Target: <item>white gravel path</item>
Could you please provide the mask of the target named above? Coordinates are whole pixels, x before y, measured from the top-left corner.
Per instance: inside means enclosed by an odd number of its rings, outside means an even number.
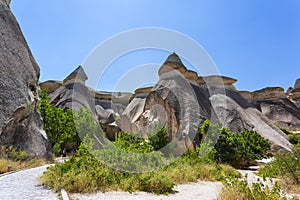
[[[99,200],[97,199],[106,200],[162,200],[213,200],[217,199],[220,192],[222,188],[222,183],[218,182],[200,182],[196,183],[192,183],[180,185],[174,188],[180,193],[171,194],[167,195],[157,195],[144,192],[136,192],[131,194],[127,192],[109,192],[105,193],[83,194],[70,194],[71,198],[75,200]]]
[[[29,169],[17,172],[0,177],[0,199],[3,200],[57,200],[57,194],[51,190],[44,187],[37,181],[38,177],[42,175],[42,173],[46,170],[47,166],[40,167]]]

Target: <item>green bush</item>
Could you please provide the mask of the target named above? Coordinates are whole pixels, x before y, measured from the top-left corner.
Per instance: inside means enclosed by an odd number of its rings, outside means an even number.
[[[234,199],[247,200],[285,200],[292,199],[296,200],[296,198],[291,198],[283,197],[281,194],[281,187],[279,184],[275,183],[275,185],[271,188],[267,187],[269,186],[264,186],[261,182],[257,182],[253,183],[252,184],[250,188],[249,186],[246,179],[241,180],[239,179],[233,179],[229,181],[228,181],[222,191],[219,197],[220,200],[230,200]]]
[[[270,163],[266,164],[263,168],[259,170],[258,174],[264,178],[276,178],[280,180],[280,184],[284,187],[285,190],[294,192],[295,193],[299,193],[300,191],[300,146],[294,146],[292,152],[286,152],[276,153],[274,157],[276,159]]]
[[[161,152],[153,151],[153,147],[149,148],[150,143],[146,143],[142,138],[127,134],[129,135],[119,135],[115,143],[102,149],[90,150],[94,145],[92,139],[87,136],[79,147],[76,156],[62,164],[58,164],[50,168],[44,174],[41,181],[46,185],[58,191],[63,188],[70,192],[90,192],[103,191],[122,190],[131,192],[138,191],[144,191],[159,194],[167,194],[173,192],[173,187],[177,184],[201,180],[207,180],[211,181],[224,180],[228,177],[240,177],[240,174],[230,167],[225,165],[221,165],[214,163],[207,163],[199,157],[197,152],[193,151],[188,151],[182,156],[173,161],[170,165],[166,165],[167,161]],[[140,168],[144,169],[144,173],[134,173]],[[117,170],[119,169],[129,169],[132,171]],[[155,171],[146,172],[151,170]]]
[[[254,131],[250,131],[246,130],[240,133],[233,133],[226,129],[222,128],[220,124],[210,124],[207,120],[203,125],[201,129],[201,133],[204,137],[201,143],[206,144],[205,149],[200,146],[200,152],[206,150],[206,152],[209,147],[211,152],[215,150],[214,155],[209,155],[210,157],[215,159],[218,162],[227,163],[235,167],[243,167],[248,166],[253,161],[257,159],[262,159],[266,155],[268,150],[270,150],[270,143]],[[211,143],[216,143],[214,147],[210,147],[210,142]]]
[[[154,133],[150,134],[149,140],[151,145],[153,146],[154,150],[158,150],[164,147],[169,143],[169,139],[167,135],[167,129],[165,127],[159,126],[157,128],[156,126],[156,131]]]
[[[59,156],[61,152],[61,145],[59,143],[55,143],[53,147],[53,151],[55,155],[55,156]]]
[[[293,145],[297,145],[300,144],[300,135],[292,134],[290,134],[288,135],[290,143],[295,144]]]
[[[129,151],[139,153],[148,153],[154,150],[154,148],[151,143],[152,142],[147,141],[140,137],[131,133],[123,134],[119,133],[114,143],[117,147],[122,149],[126,151]]]
[[[68,142],[72,142],[76,143],[80,141],[77,135],[76,130],[76,129],[73,118],[74,112],[68,108],[65,112],[63,109],[54,107],[50,103],[50,97],[47,96],[47,90],[46,90],[42,88],[42,91],[40,97],[41,101],[40,106],[40,111],[44,124],[44,129],[46,132],[49,138],[51,145],[53,146],[56,144],[63,145]]]
[[[24,151],[23,150],[19,151],[14,148],[15,147],[10,146],[6,147],[4,146],[0,146],[0,159],[6,159],[16,161],[23,161],[27,159],[28,158],[28,154]]]

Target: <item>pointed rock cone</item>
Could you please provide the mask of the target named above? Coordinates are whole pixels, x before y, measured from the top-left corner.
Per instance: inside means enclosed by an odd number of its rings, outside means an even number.
[[[63,80],[63,84],[64,84],[70,80],[74,80],[74,79],[83,81],[84,83],[88,78],[85,72],[84,71],[83,67],[80,64],[76,69]]]
[[[181,60],[178,55],[174,52],[173,53],[169,55],[165,62],[162,64],[165,65],[171,64],[179,66],[184,66]]]
[[[168,57],[161,67],[160,68],[158,72],[159,76],[160,76],[165,73],[175,69],[175,70],[179,70],[183,75],[187,70],[186,67],[184,65],[178,55],[175,52],[168,56]]]

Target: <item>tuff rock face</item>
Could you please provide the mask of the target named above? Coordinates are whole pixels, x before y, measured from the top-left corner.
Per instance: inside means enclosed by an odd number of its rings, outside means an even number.
[[[45,88],[53,92],[48,95],[52,98],[51,99],[50,103],[55,106],[63,109],[67,109],[68,108],[77,111],[82,107],[86,108],[92,111],[92,113],[95,113],[95,107],[90,96],[90,93],[88,89],[85,85],[85,81],[87,80],[87,77],[82,67],[80,66],[79,66],[69,75],[64,79],[62,85],[59,87],[54,91],[51,90],[51,88]],[[46,87],[48,86],[44,83],[39,84],[44,86]]]
[[[104,92],[96,91],[86,86],[85,82],[88,78],[84,71],[83,67],[79,66],[62,81],[47,81],[40,83],[40,87],[46,88],[51,99],[50,102],[53,106],[59,107],[63,109],[71,109],[77,112],[81,107],[89,110],[95,117],[101,123],[106,126],[106,135],[110,140],[114,140],[117,133],[120,131],[119,124],[116,120],[119,116],[125,109],[129,102],[132,95],[131,93],[121,92]]]
[[[288,140],[287,136],[281,131],[259,110],[254,105],[248,101],[237,91],[233,85],[236,80],[228,77],[219,76],[199,77],[196,73],[188,71],[175,53],[173,53],[167,59],[158,72],[160,78],[155,87],[145,91],[142,96],[136,95],[121,116],[121,129],[127,131],[140,131],[143,136],[147,139],[147,134],[152,132],[154,128],[158,123],[167,127],[170,139],[176,144],[176,152],[179,154],[189,148],[193,148],[200,141],[196,134],[204,120],[208,119],[221,122],[224,126],[234,132],[239,132],[245,130],[255,130],[263,137],[271,141],[273,151],[284,150],[290,150],[291,145]],[[267,97],[284,97],[283,90],[276,90]],[[262,95],[257,92],[257,98],[262,99]]]
[[[288,98],[296,105],[299,110],[300,108],[300,78],[296,80],[295,83],[294,88],[290,88],[287,93],[288,93]]]
[[[96,91],[85,86],[85,82],[87,78],[82,67],[78,68],[67,77],[59,87],[60,82],[47,81],[39,84],[51,90],[52,105],[64,108],[71,108],[75,110],[81,107],[90,108],[95,113],[95,117],[106,126],[107,136],[110,140],[114,140],[117,132],[121,131],[126,132],[139,132],[146,140],[151,133],[155,131],[158,125],[162,125],[166,127],[168,131],[168,136],[172,143],[176,146],[175,153],[180,154],[186,151],[186,149],[192,149],[199,144],[199,130],[204,120],[208,119],[214,122],[221,122],[223,126],[234,132],[240,132],[244,130],[255,130],[263,137],[271,141],[272,151],[290,150],[291,146],[286,135],[278,128],[278,126],[291,130],[299,130],[299,109],[295,103],[295,95],[300,88],[290,88],[288,99],[283,89],[279,87],[272,87],[252,92],[244,91],[237,91],[233,84],[238,80],[229,77],[221,76],[209,76],[203,77],[185,67],[178,56],[174,52],[167,59],[158,71],[159,79],[158,83],[153,87],[141,88],[137,89],[134,94],[119,92],[102,92]],[[292,94],[293,99],[289,98]]]
[[[288,95],[284,93],[284,89],[280,87],[268,87],[257,91],[251,92],[243,91],[239,93],[261,112],[277,126],[278,126],[291,131],[300,131],[300,111],[298,106],[297,108],[297,99],[295,94],[297,94],[296,90],[292,88],[288,91]]]
[[[49,143],[47,137],[44,132],[39,113],[36,109],[36,105],[38,101],[39,86],[38,85],[39,73],[39,68],[33,57],[29,48],[25,40],[18,24],[14,16],[11,12],[6,2],[0,1],[0,74],[1,72],[0,81],[0,145],[12,145],[19,150],[25,150],[31,157],[47,157],[51,156],[51,152]]]
[[[86,86],[85,82],[88,78],[84,71],[83,67],[79,66],[62,81],[56,81],[50,80],[40,83],[39,82],[40,87],[47,89],[48,94],[51,98],[50,103],[55,106],[65,109],[69,108],[78,111],[81,106],[90,110],[96,114],[96,108],[98,105],[98,111],[100,112],[99,108],[101,107],[102,109],[112,111],[119,113],[123,112],[126,107],[129,103],[132,94],[127,92],[108,92],[96,91]],[[100,118],[107,114],[101,114]]]

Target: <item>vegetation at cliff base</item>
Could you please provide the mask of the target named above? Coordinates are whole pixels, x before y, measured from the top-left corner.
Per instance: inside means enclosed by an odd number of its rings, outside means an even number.
[[[66,147],[73,148],[77,147],[80,142],[80,140],[77,135],[76,129],[73,117],[75,112],[70,109],[63,110],[63,109],[55,107],[50,104],[50,98],[47,94],[47,90],[42,88],[40,97],[41,101],[40,106],[40,111],[44,124],[44,129],[48,136],[50,142],[56,155],[60,154],[62,148]]]
[[[49,167],[47,172],[43,175],[41,179],[45,185],[49,186],[57,191],[63,188],[70,192],[85,192],[108,191],[127,191],[131,192],[138,191],[144,191],[159,194],[166,194],[175,192],[173,187],[177,184],[180,184],[188,182],[195,182],[199,180],[219,181],[224,180],[229,177],[240,177],[240,174],[231,167],[227,165],[222,165],[214,163],[215,162],[208,163],[199,157],[196,152],[189,151],[181,157],[177,158],[173,163],[165,167],[152,172],[140,173],[136,173],[128,171],[121,171],[109,167],[91,155],[89,153],[84,145],[81,145],[77,154],[68,161],[62,164],[56,164],[55,166]]]
[[[44,184],[56,190],[63,188],[70,192],[122,191],[141,191],[152,192],[158,194],[166,194],[174,192],[174,185],[190,182],[195,182],[200,180],[217,181],[222,181],[226,182],[229,178],[239,178],[242,176],[228,164],[237,164],[231,160],[238,160],[242,158],[243,161],[251,161],[254,159],[263,157],[270,146],[268,142],[264,140],[254,132],[246,132],[239,134],[234,134],[223,128],[218,125],[207,122],[203,125],[208,128],[202,127],[203,140],[210,135],[220,134],[220,139],[216,145],[217,148],[211,147],[205,157],[201,153],[201,146],[194,151],[190,150],[183,155],[177,158],[173,158],[172,162],[168,163],[169,160],[159,151],[154,151],[167,143],[166,131],[165,128],[157,129],[157,133],[152,133],[149,140],[145,140],[139,136],[133,133],[119,134],[115,142],[111,143],[114,148],[109,148],[93,150],[91,147],[95,145],[91,139],[92,135],[87,136],[74,157],[62,164],[57,164],[49,168],[47,172],[41,178]],[[220,155],[228,149],[231,151],[230,159],[226,160]],[[144,173],[136,173],[139,168],[145,169]],[[128,152],[134,153],[133,156],[128,156]],[[266,145],[259,147],[262,149],[257,149],[259,145]],[[123,168],[122,164],[130,168]]]
[[[25,151],[19,151],[14,148],[11,146],[7,147],[3,146],[0,146],[0,174],[12,171],[15,171],[20,169],[34,167],[42,165],[46,163],[46,161],[42,159],[30,159]]]
[[[246,130],[240,133],[234,133],[224,128],[219,124],[214,124],[206,120],[203,124],[201,128],[202,140],[208,143],[215,143],[211,149],[214,153],[213,157],[216,162],[229,164],[237,168],[246,167],[250,165],[254,161],[266,157],[267,153],[270,149],[270,143],[254,131],[250,131]]]
[[[174,193],[174,185],[202,180],[213,181],[221,181],[227,184],[229,180],[235,180],[232,187],[241,186],[238,181],[241,176],[233,167],[240,168],[249,166],[254,160],[264,158],[270,148],[270,143],[254,131],[244,131],[240,133],[233,133],[218,124],[210,123],[207,119],[200,128],[201,145],[194,150],[189,150],[183,155],[176,158],[171,154],[166,155],[159,150],[168,146],[170,141],[165,127],[159,125],[153,133],[148,133],[148,141],[136,133],[119,133],[113,143],[105,139],[105,133],[92,114],[87,109],[81,109],[77,112],[69,110],[63,110],[50,105],[49,98],[43,89],[40,109],[44,122],[45,128],[55,152],[59,154],[61,148],[75,142],[79,144],[81,142],[75,155],[64,163],[49,167],[41,178],[43,184],[52,188],[57,191],[63,188],[70,192],[77,192],[81,193],[101,191],[144,191],[159,194]],[[177,147],[170,145],[170,150]]]

